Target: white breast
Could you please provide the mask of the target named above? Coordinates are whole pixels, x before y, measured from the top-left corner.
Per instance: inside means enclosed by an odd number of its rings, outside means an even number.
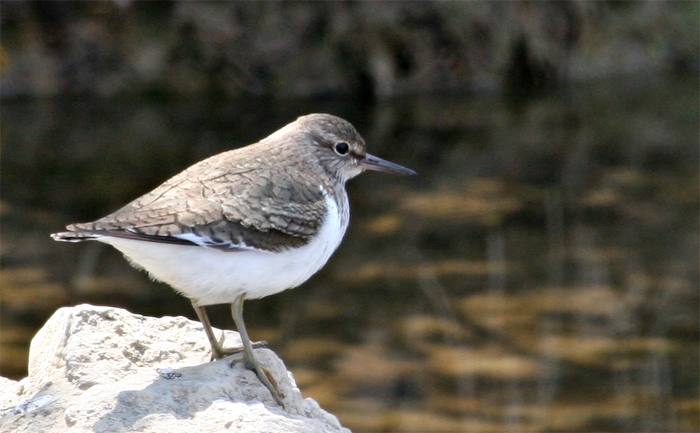
[[[123,253],[136,267],[145,269],[155,279],[169,284],[179,292],[203,306],[230,302],[243,293],[250,299],[261,298],[300,285],[320,269],[338,247],[347,228],[349,216],[346,193],[341,190],[343,202],[340,207],[326,194],[327,213],[319,231],[308,244],[299,248],[276,252],[249,250],[228,252],[197,246],[177,245],[112,237],[105,237],[97,239],[113,246]]]

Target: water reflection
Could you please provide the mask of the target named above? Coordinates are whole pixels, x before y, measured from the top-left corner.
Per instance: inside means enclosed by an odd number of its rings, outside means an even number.
[[[416,99],[367,108],[350,101],[312,101],[269,104],[258,101],[210,104],[206,102],[76,101],[3,103],[2,123],[2,374],[23,377],[28,340],[57,307],[85,302],[125,307],[134,312],[152,315],[193,315],[188,301],[130,268],[117,252],[101,244],[69,245],[53,243],[47,235],[69,222],[94,219],[117,208],[195,161],[231,147],[252,142],[301,114],[323,110],[350,119],[366,137],[371,152],[420,171],[420,178],[407,180],[367,173],[349,184],[354,217],[344,243],[326,268],[301,288],[247,304],[246,316],[253,338],[268,340],[294,374],[305,396],[313,397],[355,431],[698,431],[698,82],[675,77],[638,83],[600,83],[537,99],[505,100],[496,98]],[[233,328],[227,307],[214,307],[210,314],[216,326]]]

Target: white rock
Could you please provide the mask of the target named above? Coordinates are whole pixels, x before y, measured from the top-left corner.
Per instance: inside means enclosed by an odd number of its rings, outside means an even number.
[[[256,349],[256,357],[274,376],[284,397],[284,408],[280,407],[254,373],[244,368],[241,361],[230,366],[236,356],[209,363],[210,349],[201,325],[182,317],[151,318],[132,314],[123,309],[81,305],[58,310],[32,340],[29,361],[29,377],[17,382],[0,377],[0,432],[50,433],[67,432],[75,433],[140,432],[166,433],[191,432],[350,432],[340,425],[336,417],[320,408],[312,399],[303,399],[291,373],[270,349]],[[241,345],[238,333],[226,331],[225,347]]]

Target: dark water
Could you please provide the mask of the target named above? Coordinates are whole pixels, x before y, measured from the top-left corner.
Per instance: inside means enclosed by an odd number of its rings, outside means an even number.
[[[221,151],[255,141],[304,113],[326,111],[353,121],[368,142],[370,152],[417,170],[421,177],[407,179],[369,172],[349,183],[353,219],[345,241],[326,267],[300,288],[246,304],[246,320],[253,339],[266,339],[294,374],[304,395],[315,398],[354,431],[562,431],[687,432],[699,430],[698,153],[698,80],[675,76],[573,86],[560,94],[503,99],[494,97],[408,99],[367,107],[352,101],[85,101],[3,102],[2,109],[1,205],[2,275],[0,367],[4,376],[18,378],[25,376],[28,341],[57,307],[87,303],[124,307],[137,314],[194,316],[188,301],[133,269],[117,252],[102,244],[71,245],[55,243],[47,236],[68,223],[96,219],[128,202],[194,162]],[[226,307],[213,307],[210,314],[216,326],[234,329]]]

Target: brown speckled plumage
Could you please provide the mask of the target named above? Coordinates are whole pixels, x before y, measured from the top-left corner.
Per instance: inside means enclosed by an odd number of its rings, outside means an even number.
[[[97,235],[103,235],[169,243],[194,245],[193,241],[178,236],[192,234],[206,241],[207,247],[233,251],[247,247],[273,251],[305,245],[318,230],[326,211],[323,191],[335,194],[341,209],[348,207],[343,185],[336,182],[337,173],[327,172],[318,160],[338,158],[331,147],[337,140],[346,140],[354,145],[353,152],[364,157],[365,143],[351,124],[334,116],[326,115],[308,115],[297,120],[295,128],[279,131],[266,139],[249,146],[215,155],[196,164],[170,179],[156,189],[97,221],[70,225],[67,232],[56,234],[61,240],[77,240]]]
[[[190,299],[203,325],[215,359],[238,352],[237,348],[224,348],[214,334],[206,314],[205,305],[230,303],[234,320],[241,336],[245,363],[269,390],[278,404],[283,405],[283,397],[275,381],[257,361],[243,319],[243,301],[248,298],[260,298],[300,285],[324,265],[340,243],[348,225],[349,211],[345,182],[367,169],[403,174],[415,174],[411,170],[366,154],[364,141],[349,122],[329,114],[311,114],[300,118],[255,144],[211,157],[196,164],[115,212],[94,222],[69,225],[68,232],[52,234],[53,239],[71,242],[96,240],[112,245],[123,253],[132,264],[147,271],[155,279],[165,282]],[[239,251],[235,255],[224,252]]]

